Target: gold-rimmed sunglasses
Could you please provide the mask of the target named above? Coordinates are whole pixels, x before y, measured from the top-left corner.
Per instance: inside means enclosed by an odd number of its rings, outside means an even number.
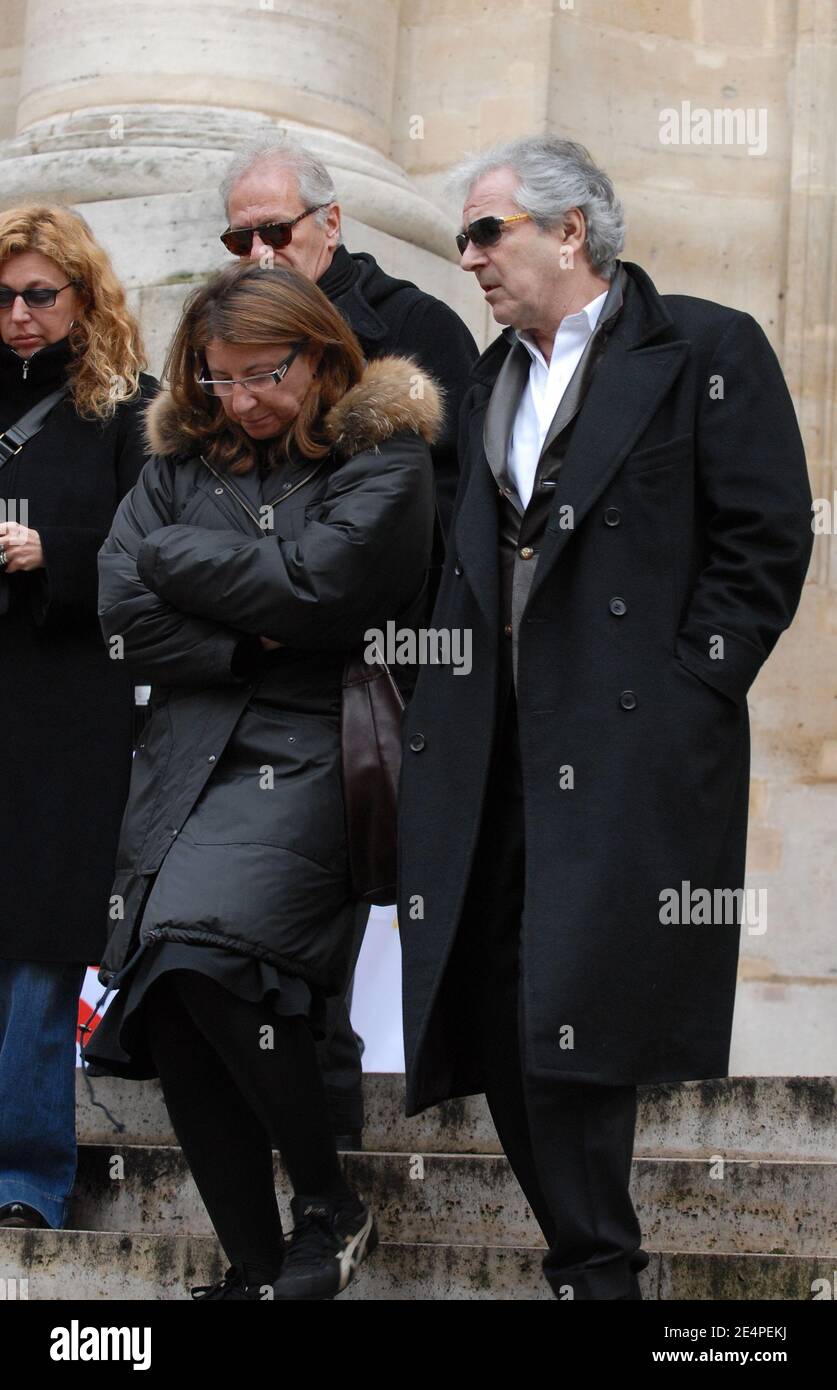
[[[469,226],[458,233],[455,239],[460,254],[464,254],[469,241],[476,247],[483,247],[496,245],[499,241],[504,227],[522,220],[530,219],[531,214],[525,213],[504,217],[486,216],[474,220]]]

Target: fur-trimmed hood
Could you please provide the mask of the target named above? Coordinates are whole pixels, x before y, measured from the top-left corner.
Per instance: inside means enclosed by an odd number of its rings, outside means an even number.
[[[443,391],[439,384],[409,357],[387,356],[369,361],[360,380],[327,412],[324,422],[326,433],[337,455],[346,458],[378,445],[400,430],[418,431],[429,445],[439,437],[443,415]],[[157,455],[195,454],[200,442],[185,430],[183,412],[175,406],[169,391],[161,391],[145,410],[145,432],[149,450]]]

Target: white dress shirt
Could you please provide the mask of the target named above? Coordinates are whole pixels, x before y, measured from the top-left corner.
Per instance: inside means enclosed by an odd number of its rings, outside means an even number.
[[[548,364],[529,333],[516,331],[516,335],[526,348],[531,358],[529,375],[519,403],[512,430],[507,463],[510,477],[525,508],[531,498],[537,466],[545,437],[588,341],[595,330],[607,295],[607,290],[576,312],[563,318],[555,337],[551,359]]]

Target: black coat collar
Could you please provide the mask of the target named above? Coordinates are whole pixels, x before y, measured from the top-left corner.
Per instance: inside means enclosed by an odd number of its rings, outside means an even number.
[[[527,603],[528,610],[561,553],[648,423],[685,363],[690,343],[676,337],[672,319],[649,277],[637,266],[624,262],[628,277],[623,304],[581,410],[556,485],[550,521],[547,525]],[[492,385],[511,346],[505,334],[482,355],[471,374],[488,389],[476,394],[469,422],[472,445],[481,456],[470,469],[468,484],[456,517],[455,536],[459,559],[490,624],[495,630],[498,599],[496,531],[497,527],[496,484],[484,455],[482,420]],[[564,528],[555,520],[566,506],[572,509],[573,528]]]
[[[392,341],[392,326],[378,310],[393,296],[405,289],[419,293],[413,282],[392,277],[382,270],[373,256],[365,252],[349,253],[342,245],[337,250],[330,266],[318,283],[340,312],[362,344],[371,348],[374,355],[396,350]]]
[[[34,393],[45,387],[57,387],[65,376],[74,354],[69,342],[70,338],[66,337],[41,349],[26,360],[6,343],[0,343],[0,390],[5,395],[25,394],[30,391]]]
[[[621,318],[620,332],[625,334],[625,348],[630,349],[642,346],[673,328],[673,322],[662,297],[645,271],[634,263],[617,261],[617,266],[623,266],[628,278]],[[491,386],[496,379],[505,359],[517,341],[514,328],[509,326],[488,346],[474,365],[470,373],[472,380]]]

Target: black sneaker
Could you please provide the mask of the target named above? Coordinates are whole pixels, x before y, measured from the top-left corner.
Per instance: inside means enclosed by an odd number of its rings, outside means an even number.
[[[49,1224],[38,1210],[24,1203],[18,1202],[12,1202],[0,1207],[0,1226],[12,1228],[42,1228],[49,1229]]]
[[[261,1298],[260,1285],[247,1287],[244,1282],[243,1269],[239,1266],[231,1266],[226,1272],[222,1279],[213,1285],[191,1287],[191,1297],[196,1300],[257,1300]]]
[[[378,1235],[372,1211],[358,1197],[337,1203],[323,1198],[295,1196],[291,1202],[294,1226],[284,1258],[280,1277],[273,1283],[273,1297],[278,1300],[329,1300],[344,1290],[355,1275],[360,1264],[378,1245]]]

